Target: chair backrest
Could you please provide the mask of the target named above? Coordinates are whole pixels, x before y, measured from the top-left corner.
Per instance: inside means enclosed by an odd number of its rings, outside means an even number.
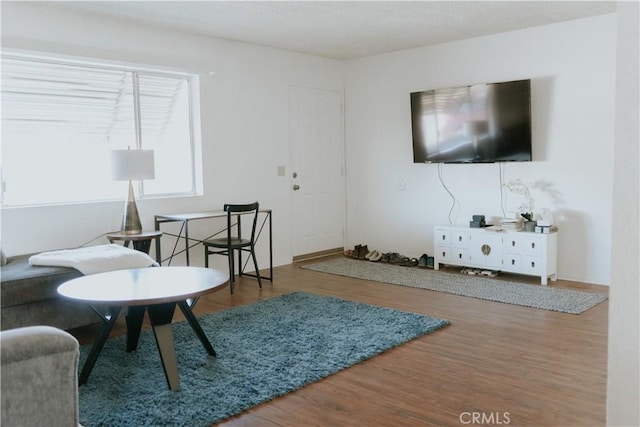
[[[251,241],[255,243],[255,237],[257,221],[258,218],[259,204],[258,202],[247,204],[225,204],[224,209],[227,213],[227,229],[228,239],[231,240],[231,232],[233,221],[233,216],[239,214],[247,214],[253,212],[252,224],[251,231]],[[240,226],[241,216],[238,216],[238,226]]]

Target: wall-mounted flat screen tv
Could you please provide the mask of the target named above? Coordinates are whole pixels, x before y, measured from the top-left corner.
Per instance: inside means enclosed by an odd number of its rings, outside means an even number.
[[[517,81],[483,84],[424,91],[411,93],[411,105],[414,163],[476,163],[518,161],[531,161],[531,106],[530,79]]]

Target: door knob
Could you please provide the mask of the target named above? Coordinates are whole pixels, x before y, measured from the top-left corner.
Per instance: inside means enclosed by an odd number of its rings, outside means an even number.
[[[293,190],[296,191],[300,189],[300,186],[296,184],[294,185],[293,186]]]

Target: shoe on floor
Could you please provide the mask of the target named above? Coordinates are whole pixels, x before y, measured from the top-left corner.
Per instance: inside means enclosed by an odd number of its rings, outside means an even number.
[[[357,259],[359,256],[361,249],[361,245],[356,245],[353,250],[352,253],[352,258]]]
[[[379,252],[378,251],[374,251],[374,255],[369,258],[369,261],[373,262],[377,262],[381,260],[383,255]]]
[[[433,269],[434,268],[434,264],[435,260],[434,257],[430,256],[427,259],[427,263],[426,267],[429,268]]]
[[[358,255],[358,259],[363,260],[367,259],[366,258],[366,256],[369,252],[367,245],[362,245],[360,251]]]
[[[399,264],[403,259],[404,258],[408,258],[398,253],[391,253],[389,259],[389,263],[395,264]]]
[[[423,268],[427,268],[428,261],[428,257],[429,258],[427,254],[422,254],[418,261],[418,267]]]
[[[398,262],[396,263],[400,266],[408,266],[408,265],[410,262],[410,258],[405,256],[401,256]]]

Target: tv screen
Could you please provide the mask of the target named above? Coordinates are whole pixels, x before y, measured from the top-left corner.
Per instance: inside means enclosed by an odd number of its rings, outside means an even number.
[[[471,163],[521,161],[531,161],[531,129],[530,80],[515,81],[474,85],[416,92],[411,93],[411,105],[414,163]]]

